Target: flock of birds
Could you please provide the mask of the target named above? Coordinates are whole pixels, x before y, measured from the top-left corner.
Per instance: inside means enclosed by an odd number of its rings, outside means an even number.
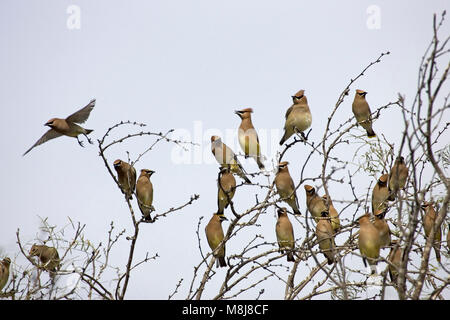
[[[403,156],[398,156],[388,174],[381,175],[372,191],[372,217],[369,212],[357,219],[360,225],[358,243],[364,263],[368,262],[374,274],[380,255],[380,248],[391,247],[388,258],[390,262],[389,269],[391,280],[395,283],[402,258],[402,250],[391,237],[391,232],[385,218],[388,208],[388,203],[395,200],[400,190],[405,188],[408,175],[408,170]],[[218,182],[218,207],[205,228],[207,240],[219,267],[226,267],[224,234],[221,223],[226,219],[224,212],[231,202],[236,190],[236,174],[248,184],[252,184],[236,155],[218,136],[211,136],[211,150],[220,167]],[[306,196],[306,206],[316,224],[315,232],[320,249],[330,265],[336,262],[336,248],[334,237],[341,227],[338,213],[331,199],[325,195],[319,196],[313,186],[304,185]],[[135,195],[144,221],[152,221],[151,214],[153,210],[153,187],[150,178],[154,171],[147,169],[141,169],[139,177],[136,181],[136,169],[125,161],[118,159],[112,163],[117,173],[118,185],[128,201]],[[60,136],[74,137],[83,148],[83,142],[78,138],[81,134],[92,144],[88,136],[94,130],[82,128],[79,124],[86,122],[97,100],[93,99],[86,106],[64,119],[52,118],[44,125],[50,128],[37,142],[22,155],[25,155],[35,147]],[[281,146],[296,132],[306,140],[304,133],[312,124],[312,117],[304,90],[300,90],[292,97],[293,103],[285,115],[284,135],[280,141]],[[264,158],[261,154],[258,136],[251,119],[252,108],[234,111],[242,119],[238,131],[238,140],[246,158],[250,157],[254,159],[260,169],[264,169]],[[301,215],[294,183],[289,173],[287,160],[278,164],[274,183],[279,197],[291,207],[295,215]],[[286,208],[279,208],[275,230],[280,251],[287,256],[287,261],[295,262],[295,241],[293,229]],[[367,92],[357,89],[355,95],[352,110],[358,124],[365,128],[368,138],[377,136],[372,127],[371,111],[366,99]],[[60,268],[60,259],[56,248],[34,244],[29,252],[29,257],[38,257],[44,270],[54,273]],[[436,216],[433,203],[425,202],[422,206],[425,213],[423,222],[426,238],[430,235]],[[11,260],[7,257],[0,261],[0,292],[8,282]],[[437,260],[440,262],[440,250],[442,233],[440,227],[435,233],[434,247]],[[447,235],[447,245],[450,249],[450,231]]]

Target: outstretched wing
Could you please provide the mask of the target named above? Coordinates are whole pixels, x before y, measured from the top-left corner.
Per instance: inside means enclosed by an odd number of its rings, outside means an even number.
[[[52,129],[50,129],[30,148],[23,154],[23,156],[25,155],[35,147],[44,143],[50,140],[58,137],[62,135],[63,134],[59,133]]]
[[[94,107],[96,102],[96,99],[92,99],[89,104],[84,107],[66,118],[66,121],[74,123],[78,123],[80,124],[85,122],[88,118],[90,114],[90,113]]]

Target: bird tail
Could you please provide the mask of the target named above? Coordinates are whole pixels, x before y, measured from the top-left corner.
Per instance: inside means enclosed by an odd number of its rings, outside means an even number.
[[[279,143],[280,145],[284,145],[282,144],[288,139],[286,130],[285,132]]]
[[[224,257],[220,257],[219,256],[218,261],[220,267],[225,267],[227,266],[226,261]]]
[[[441,259],[440,248],[436,245],[435,244],[434,248],[436,256],[437,261],[440,263],[441,263]]]
[[[87,135],[94,131],[95,130],[89,129],[85,129]]]
[[[294,256],[292,252],[288,252],[287,255],[287,261],[290,262],[295,262]]]
[[[376,136],[376,134],[372,128],[371,127],[366,129],[367,135],[369,138],[372,138]]]
[[[258,166],[260,170],[264,170],[265,168],[265,167],[261,160],[261,156],[260,156],[256,158],[256,161]]]

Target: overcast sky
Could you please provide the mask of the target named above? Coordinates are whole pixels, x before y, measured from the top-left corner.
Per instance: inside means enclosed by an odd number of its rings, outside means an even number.
[[[304,88],[313,116],[311,141],[320,141],[327,117],[347,83],[382,52],[391,51],[354,86],[336,119],[344,121],[350,117],[354,90],[358,88],[368,91],[367,99],[372,109],[396,100],[398,91],[405,94],[410,103],[416,88],[418,64],[432,36],[432,15],[449,8],[447,0],[431,1],[182,1],[30,1],[2,0],[0,5],[0,103],[3,113],[0,140],[3,167],[0,208],[0,255],[15,256],[19,250],[15,242],[15,231],[20,228],[23,241],[30,242],[39,232],[39,216],[60,227],[68,223],[67,216],[86,225],[85,235],[95,242],[105,241],[111,220],[130,235],[132,227],[126,203],[98,156],[98,143],[81,148],[73,138],[62,137],[37,147],[23,158],[22,154],[47,130],[43,125],[51,117],[64,118],[96,98],[97,103],[84,127],[95,130],[91,135],[95,142],[112,125],[123,120],[139,121],[148,124],[147,130],[158,132],[172,129],[184,129],[199,146],[202,157],[190,153],[191,163],[176,164],[173,145],[162,145],[142,159],[136,167],[155,170],[152,180],[154,187],[154,205],[158,212],[185,203],[194,192],[201,198],[191,206],[153,224],[142,226],[135,258],[142,259],[146,252],[159,254],[160,258],[139,268],[132,276],[127,297],[137,299],[166,299],[180,278],[186,279],[178,299],[185,298],[194,267],[200,260],[195,232],[199,216],[204,216],[201,231],[203,248],[209,251],[203,231],[205,224],[216,208],[216,180],[218,167],[211,154],[209,140],[213,131],[223,135],[236,130],[240,122],[233,110],[252,106],[254,126],[276,142],[281,138],[285,112],[291,103],[291,95]],[[374,131],[383,133],[398,145],[402,128],[400,111],[393,111],[375,122]],[[149,138],[138,138],[109,150],[107,155],[111,164],[116,158],[127,159],[127,149],[134,160],[153,140]],[[297,182],[307,148],[299,145],[284,158],[292,163],[291,174]],[[275,212],[269,209],[258,232],[275,242]],[[237,209],[249,208],[259,188],[236,194],[234,201]],[[115,263],[124,266],[128,247],[125,240],[117,247]],[[279,283],[262,297],[278,299],[283,297],[284,287]],[[73,24],[68,9],[72,4],[80,9],[80,25]],[[262,151],[268,158],[280,149],[266,144]],[[347,194],[332,188],[330,193],[338,199],[352,198]],[[304,189],[300,187],[298,194],[301,210],[305,211]],[[257,171],[255,161],[241,161],[249,171]],[[241,247],[236,242],[227,244],[227,254]],[[367,178],[360,187],[363,195],[371,180]],[[441,34],[449,35],[450,24],[447,20]],[[318,175],[318,165],[309,167],[312,176]],[[237,140],[226,142],[238,152]],[[296,224],[296,236],[301,237],[300,225]],[[211,298],[215,292],[206,291],[205,298]],[[117,136],[133,131],[121,130]]]

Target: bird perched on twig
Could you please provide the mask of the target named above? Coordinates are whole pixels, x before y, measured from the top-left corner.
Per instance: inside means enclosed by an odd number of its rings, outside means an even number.
[[[326,194],[322,196],[323,202],[324,200],[325,205],[327,205],[327,199],[328,201],[329,215],[331,224],[334,232],[335,233],[339,231],[341,227],[340,222],[339,215],[337,211],[333,205],[331,198],[328,198]]]
[[[387,207],[388,204],[387,204],[390,194],[388,186],[388,182],[389,176],[388,174],[383,174],[378,180],[373,189],[372,194],[372,212],[374,215],[376,211],[380,210],[384,211]]]
[[[373,223],[374,225],[378,230],[380,235],[381,247],[382,248],[387,247],[391,245],[391,234],[389,226],[385,219],[386,211],[381,210],[377,210],[374,215],[375,219]]]
[[[322,217],[322,212],[328,212],[328,210],[325,204],[323,199],[317,194],[315,188],[309,185],[305,185],[304,188],[305,188],[306,196],[306,205],[308,209],[308,210],[315,219],[316,222],[318,222],[320,217]]]
[[[241,123],[238,129],[238,138],[240,146],[244,153],[246,158],[250,157],[254,158],[260,170],[264,170],[263,157],[260,148],[259,139],[256,131],[252,123],[251,117],[251,113],[253,113],[253,108],[245,108],[247,109],[238,110],[234,112],[241,118]]]
[[[394,201],[396,195],[399,190],[404,188],[406,184],[406,181],[408,177],[408,169],[402,156],[397,157],[391,170],[389,176],[389,185],[390,195],[389,200]]]
[[[236,187],[236,181],[228,165],[224,165],[226,166],[221,166],[218,182],[218,208],[217,215],[224,215],[224,209],[227,208],[231,201],[234,196]]]
[[[232,172],[236,174],[240,177],[245,180],[246,183],[251,183],[251,182],[246,175],[246,173],[238,159],[236,155],[226,144],[222,142],[222,139],[218,136],[211,136],[211,150],[219,165],[229,165]]]
[[[45,245],[41,245],[33,244],[30,250],[29,255],[32,257],[37,256],[42,264],[42,268],[48,271],[54,272],[60,269],[60,260],[59,255],[56,248],[47,246]]]
[[[432,202],[424,202],[421,207],[425,212],[423,219],[423,223],[425,234],[427,238],[431,235],[432,228],[436,221],[437,215]],[[440,227],[435,229],[434,242],[433,246],[438,262],[441,262],[441,258],[440,251],[441,244],[442,232]]]
[[[154,209],[152,205],[153,199],[153,186],[150,180],[151,175],[156,172],[148,169],[142,169],[136,185],[136,193],[138,205],[143,216],[145,220],[151,220],[150,214]]]
[[[56,118],[52,118],[43,125],[50,127],[50,129],[30,148],[22,155],[24,156],[35,147],[44,143],[52,139],[59,137],[63,135],[77,138],[78,143],[83,147],[83,143],[79,140],[78,135],[83,135],[87,138],[88,142],[92,144],[92,141],[86,136],[94,130],[89,129],[85,129],[78,125],[84,123],[88,118],[91,112],[95,105],[96,100],[92,99],[86,106],[64,119]]]
[[[229,220],[225,216],[221,215],[213,214],[213,215],[209,222],[205,228],[205,231],[208,243],[210,247],[213,252],[213,256],[217,258],[216,267],[226,267],[227,265],[225,258],[225,243],[219,250],[215,250],[219,247],[219,244],[224,240],[224,235],[221,223],[225,220]]]
[[[354,100],[352,104],[352,110],[356,119],[358,124],[362,126],[366,131],[368,138],[375,137],[376,135],[372,127],[371,111],[366,99],[367,92],[359,89],[357,89],[355,95]]]
[[[295,132],[299,132],[306,141],[306,138],[303,132],[307,130],[311,126],[312,122],[312,116],[308,104],[306,96],[304,94],[304,90],[300,90],[292,97],[293,101],[293,105],[289,107],[285,115],[284,135],[283,136],[279,143],[281,145],[291,137]]]
[[[360,252],[363,257],[364,266],[368,266],[366,262],[367,260],[371,268],[371,272],[372,274],[376,273],[376,269],[377,261],[380,255],[381,240],[379,231],[373,224],[370,220],[370,214],[366,214],[361,216],[358,220],[360,226],[358,243]]]
[[[275,177],[275,183],[278,193],[283,201],[285,201],[293,210],[296,215],[301,215],[299,208],[298,201],[297,197],[294,183],[291,177],[289,172],[288,167],[289,162],[285,161],[279,163],[277,173]]]
[[[134,167],[128,163],[119,159],[116,159],[113,164],[118,176],[118,180],[119,186],[122,192],[128,200],[132,200],[132,195],[135,189],[136,183],[136,171]]]
[[[278,244],[281,252],[283,253],[287,250],[287,261],[293,262],[295,261],[292,249],[293,250],[295,246],[295,240],[292,225],[288,217],[286,208],[281,208],[277,210],[278,216],[276,227],[276,235]]]
[[[329,214],[328,212],[322,212],[321,216],[324,218],[319,220],[316,226],[316,235],[321,251],[327,259],[328,266],[329,265],[333,264],[335,260],[335,250],[334,235],[334,231],[331,224]]]

